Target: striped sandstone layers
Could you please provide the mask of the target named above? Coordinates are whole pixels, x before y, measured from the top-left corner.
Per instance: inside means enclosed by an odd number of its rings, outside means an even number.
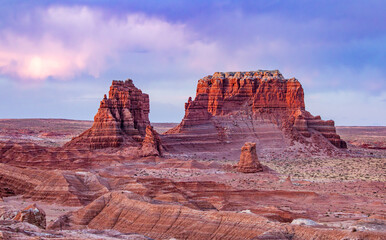
[[[146,133],[146,127],[150,124],[148,116],[149,112],[149,96],[141,91],[141,90],[135,87],[131,79],[124,81],[113,81],[109,92],[109,98],[105,95],[103,99],[100,103],[100,107],[94,118],[94,123],[92,127],[79,136],[74,138],[64,146],[69,147],[97,149],[111,147],[118,147],[122,145],[140,146],[140,142],[141,142]]]
[[[88,205],[76,211],[62,216],[49,226],[49,229],[57,230],[74,229],[95,229],[99,230],[108,229],[112,229],[124,233],[135,233],[147,236],[153,239],[274,239],[381,239],[381,233],[353,232],[328,228],[314,228],[306,226],[299,226],[271,221],[266,218],[256,214],[246,213],[240,213],[232,211],[205,211],[197,210],[176,204],[167,204],[144,197],[128,192],[117,191],[103,195]]]
[[[255,142],[262,148],[272,150],[285,149],[292,145],[294,140],[302,142],[306,138],[317,135],[321,147],[329,142],[339,148],[345,148],[347,144],[335,133],[334,121],[322,121],[319,117],[315,117],[305,110],[304,95],[303,89],[297,78],[285,79],[278,70],[272,71],[261,70],[248,72],[217,72],[198,81],[196,97],[193,101],[190,97],[185,106],[185,115],[181,124],[165,133],[163,143],[170,152],[180,153],[192,150],[198,152],[210,152],[216,149],[221,152],[225,151],[237,151],[246,141]]]
[[[75,172],[60,170],[44,170],[16,167],[0,163],[0,197],[5,197],[19,195],[23,195],[24,198],[30,198],[34,201],[44,201],[50,203],[60,204],[70,206],[79,206],[87,204],[109,191],[109,186],[99,179],[101,177],[89,172]]]

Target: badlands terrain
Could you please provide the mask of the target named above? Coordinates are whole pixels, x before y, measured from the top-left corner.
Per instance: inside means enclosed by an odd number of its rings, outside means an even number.
[[[185,115],[181,123],[150,123],[148,116],[151,97],[136,88],[132,80],[113,81],[108,95],[101,96],[101,103],[93,121],[84,121],[57,119],[0,119],[0,239],[386,239],[386,183],[386,127],[336,127],[332,120],[326,121],[306,111],[302,86],[296,78],[286,79],[277,71],[260,71],[217,73],[198,80],[196,96],[185,103]]]

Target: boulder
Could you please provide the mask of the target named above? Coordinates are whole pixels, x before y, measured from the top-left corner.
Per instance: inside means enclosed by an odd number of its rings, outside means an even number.
[[[19,221],[22,222],[26,222],[34,225],[43,229],[47,228],[46,227],[46,215],[44,211],[35,204],[32,204],[24,209],[17,213],[13,220]]]
[[[314,226],[319,226],[320,224],[314,221],[309,219],[299,218],[298,219],[294,219],[291,223],[293,225],[299,225]]]

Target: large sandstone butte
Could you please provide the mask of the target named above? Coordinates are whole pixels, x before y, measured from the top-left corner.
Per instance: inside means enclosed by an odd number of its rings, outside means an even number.
[[[190,97],[185,106],[185,115],[181,123],[176,127],[168,131],[164,136],[164,146],[171,152],[186,152],[190,150],[197,152],[212,152],[218,148],[219,152],[228,151],[237,151],[246,141],[257,142],[262,149],[275,151],[295,145],[294,141],[313,144],[317,143],[319,147],[334,149],[333,145],[338,148],[346,148],[346,144],[336,133],[333,120],[323,121],[319,116],[315,117],[305,110],[304,95],[303,89],[297,78],[285,79],[278,70],[271,71],[260,70],[248,72],[218,72],[198,80],[196,96],[193,101]]]
[[[143,139],[146,133],[146,127],[151,124],[148,117],[149,111],[149,95],[141,92],[141,90],[135,87],[131,79],[124,81],[113,80],[110,88],[109,97],[105,96],[101,102],[97,113],[94,118],[94,122],[92,127],[77,137],[74,138],[64,146],[69,147],[84,147],[92,149],[97,149],[111,147],[118,147],[122,145],[129,145],[137,146]]]

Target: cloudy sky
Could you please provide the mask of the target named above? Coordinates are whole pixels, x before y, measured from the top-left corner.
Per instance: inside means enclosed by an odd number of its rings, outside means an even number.
[[[103,94],[107,92],[112,80],[132,78],[137,87],[150,94],[151,107],[150,120],[154,122],[179,122],[184,115],[184,103],[190,96],[194,96],[197,80],[216,71],[244,71],[262,69],[279,69],[286,78],[296,77],[302,84],[305,91],[306,108],[314,115],[321,115],[323,119],[334,119],[337,125],[386,125],[386,9],[386,1],[367,0],[357,1],[334,0],[306,1],[277,0],[263,1],[122,1],[32,1],[2,0],[0,6],[0,118],[53,118],[92,119],[96,112]]]

